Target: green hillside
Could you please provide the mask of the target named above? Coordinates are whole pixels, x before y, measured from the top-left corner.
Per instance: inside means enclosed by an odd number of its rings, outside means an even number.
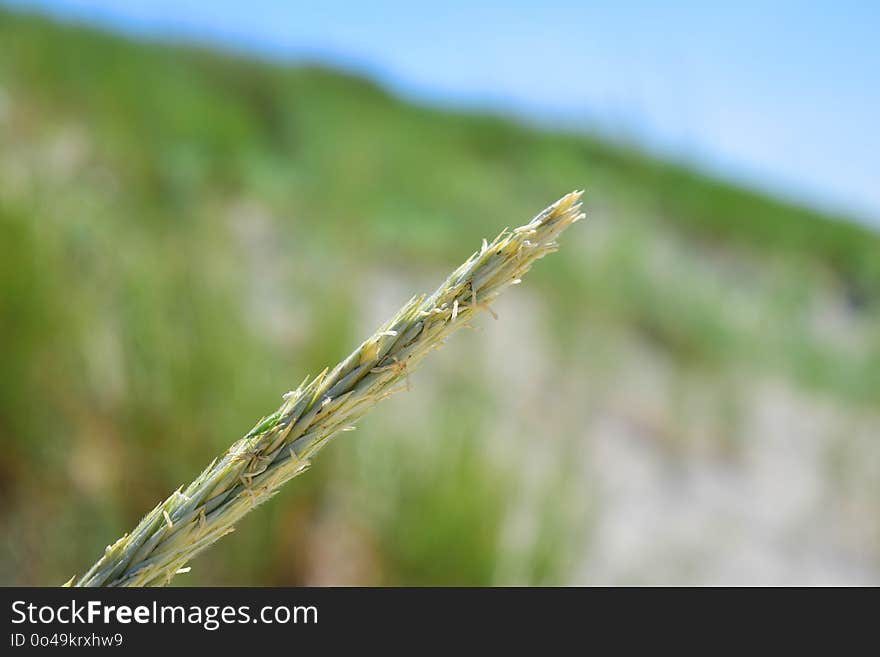
[[[539,476],[528,498],[538,526],[512,555],[501,549],[523,474],[485,439],[511,391],[491,373],[468,365],[506,330],[546,366],[533,372],[548,399],[594,391],[623,370],[627,356],[645,350],[669,372],[670,393],[705,385],[715,393],[710,448],[737,460],[737,404],[756,378],[776,379],[859,413],[880,411],[880,236],[851,222],[781,202],[595,138],[533,129],[503,118],[435,110],[402,102],[371,82],[330,70],[274,64],[191,47],[136,42],[93,30],[0,11],[0,441],[0,535],[0,582],[41,584],[63,581],[88,566],[108,543],[271,409],[285,390],[342,356],[389,311],[438,277],[505,225],[521,222],[564,192],[585,186],[588,217],[557,256],[540,264],[519,299],[536,313],[530,325],[540,345],[523,342],[516,312],[462,342],[415,377],[412,401],[396,398],[324,455],[320,464],[193,567],[190,583],[318,583],[327,569],[345,583],[533,583],[567,581],[590,542],[597,513],[568,464],[575,440],[557,438],[549,450],[559,467]],[[536,422],[552,405],[523,406],[522,433],[575,436],[587,416],[555,414],[550,422]],[[689,435],[687,415],[673,415],[663,435]],[[688,453],[691,443],[672,438],[671,454]]]

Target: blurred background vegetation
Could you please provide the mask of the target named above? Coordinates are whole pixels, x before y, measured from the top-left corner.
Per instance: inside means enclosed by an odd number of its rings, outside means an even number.
[[[539,584],[637,582],[880,582],[880,236],[866,227],[769,198],[597,138],[538,129],[495,116],[442,111],[401,101],[369,81],[322,68],[285,66],[188,46],[140,42],[0,9],[0,584],[57,584],[86,569],[109,543],[277,405],[283,392],[342,357],[412,294],[431,289],[485,238],[521,222],[570,189],[586,187],[587,220],[566,233],[563,248],[497,304],[500,320],[458,336],[412,379],[413,390],[388,401],[322,453],[314,468],[193,564],[177,584]]]

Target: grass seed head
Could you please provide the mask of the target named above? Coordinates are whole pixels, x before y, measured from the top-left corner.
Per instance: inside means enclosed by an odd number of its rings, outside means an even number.
[[[136,528],[108,547],[102,557],[74,584],[78,586],[136,586],[168,584],[175,575],[189,570],[186,564],[198,553],[233,530],[236,522],[252,509],[271,498],[284,483],[308,469],[311,457],[338,433],[352,430],[358,419],[380,400],[409,387],[409,375],[427,354],[440,347],[453,331],[468,326],[479,309],[498,317],[489,306],[506,287],[519,284],[536,260],[557,249],[556,237],[571,224],[582,218],[579,190],[563,196],[524,225],[511,231],[505,228],[491,243],[486,241],[431,294],[413,297],[399,312],[339,364],[284,394],[281,408],[260,420],[245,436],[214,461],[182,493],[180,488],[143,518]]]

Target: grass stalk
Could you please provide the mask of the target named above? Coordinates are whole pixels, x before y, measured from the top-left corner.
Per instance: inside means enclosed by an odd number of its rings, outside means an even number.
[[[557,249],[556,237],[568,226],[582,217],[579,191],[564,196],[522,227],[504,231],[490,243],[483,241],[481,248],[453,272],[433,294],[416,296],[331,371],[327,369],[286,394],[279,409],[258,422],[254,428],[209,464],[191,484],[180,488],[148,513],[132,531],[108,546],[99,560],[79,579],[72,578],[67,586],[135,586],[166,585],[200,552],[233,530],[239,519],[275,495],[284,483],[308,469],[312,457],[337,434],[354,428],[354,423],[379,401],[408,386],[409,375],[428,353],[440,347],[453,331],[468,324],[483,309],[494,315],[489,305],[508,286],[517,284],[536,260]]]

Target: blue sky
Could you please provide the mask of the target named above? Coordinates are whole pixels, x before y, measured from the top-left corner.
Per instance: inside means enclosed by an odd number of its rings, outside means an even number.
[[[702,3],[515,1],[417,3],[397,1],[299,3],[264,0],[237,1],[223,0],[6,0],[6,5],[39,7],[63,16],[81,18],[140,34],[193,38],[286,59],[316,59],[369,75],[406,97],[436,104],[495,109],[551,124],[561,123],[610,134],[771,192],[829,209],[843,211],[880,227],[880,37],[880,2],[776,2]]]

